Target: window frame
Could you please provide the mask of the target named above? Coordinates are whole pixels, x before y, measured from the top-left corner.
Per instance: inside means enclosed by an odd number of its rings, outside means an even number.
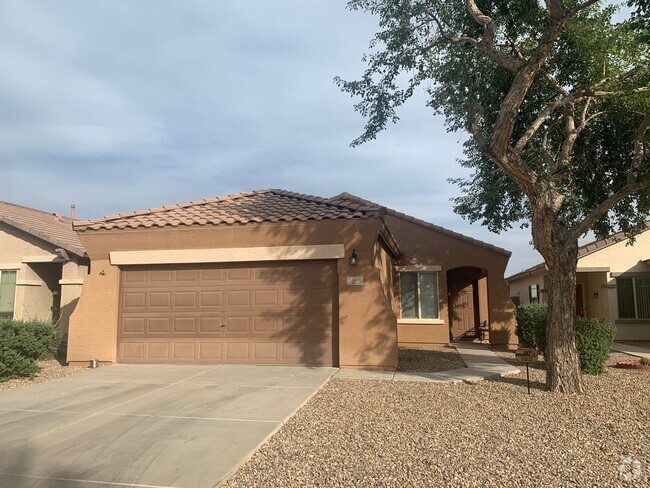
[[[12,312],[0,312],[0,319],[14,319],[15,315],[17,286],[18,271],[15,269],[0,269],[0,283],[1,281],[3,273],[13,273],[15,276],[15,280],[13,284],[13,295]],[[11,314],[11,316],[8,315]]]
[[[400,271],[398,280],[399,288],[399,305],[400,321],[431,322],[433,321],[438,322],[441,320],[440,315],[441,306],[440,305],[440,271]],[[434,302],[436,305],[436,317],[422,317],[422,307],[420,298],[421,294],[420,287],[421,285],[420,276],[425,274],[430,275],[435,275],[436,296],[434,298]],[[403,314],[402,276],[407,274],[416,276],[416,294],[417,308],[416,306],[417,317],[404,317]]]
[[[540,286],[539,284],[535,284],[533,285],[529,285],[528,288],[529,300],[529,304],[539,304],[540,302]],[[534,288],[535,289],[536,295],[535,297],[532,296],[532,292]]]
[[[641,276],[621,276],[616,278],[616,287],[617,293],[616,292],[617,311],[617,320],[626,321],[626,320],[635,321],[650,321],[650,316],[641,318],[639,316],[639,298],[637,294],[637,279],[642,279],[646,280],[650,279],[650,275],[645,275]],[[630,280],[631,282],[632,297],[634,317],[621,317],[621,306],[619,290],[620,285],[619,280]],[[650,308],[650,303],[645,305]]]

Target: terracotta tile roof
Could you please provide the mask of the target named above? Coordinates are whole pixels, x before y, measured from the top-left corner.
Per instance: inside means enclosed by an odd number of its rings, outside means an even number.
[[[279,222],[350,219],[377,217],[377,213],[361,204],[342,205],[331,202],[324,198],[275,189],[269,189],[207,199],[94,219],[74,222],[74,229],[78,231],[106,230],[115,229],[188,226],[195,225],[225,225],[267,222]]]
[[[444,228],[386,207],[376,203],[369,201],[357,196],[344,192],[329,199],[330,202],[342,205],[362,205],[369,210],[382,211],[389,215],[391,215],[427,228],[429,228],[438,232],[475,245],[507,256],[511,256],[511,252],[507,250],[464,235]]]
[[[578,252],[578,259],[586,256],[617,243],[626,241],[628,238],[622,231],[604,238],[587,243],[579,247]],[[523,277],[532,275],[545,270],[545,263],[541,263],[523,270],[506,278],[506,281],[513,281]],[[646,227],[650,230],[650,222],[646,222]]]
[[[0,201],[0,221],[5,223],[24,232],[28,233],[78,256],[82,257],[86,255],[85,250],[82,244],[72,226],[73,220],[68,218],[39,210],[7,202]]]

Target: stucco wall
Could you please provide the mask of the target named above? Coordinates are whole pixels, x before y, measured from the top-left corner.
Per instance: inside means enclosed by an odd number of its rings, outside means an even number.
[[[616,289],[616,276],[636,276],[643,275],[650,276],[650,266],[643,261],[650,258],[650,231],[647,231],[637,237],[634,245],[628,245],[628,241],[619,242],[580,259],[578,263],[578,269],[608,267],[610,272],[597,273],[601,276],[598,302],[599,307],[597,312],[590,312],[590,315],[599,316],[604,312],[607,319],[617,326],[617,340],[650,340],[650,320],[623,320],[619,319]]]
[[[86,279],[81,298],[70,322],[68,349],[68,360],[74,362],[92,359],[114,362],[116,358],[120,268],[110,264],[108,254],[112,251],[163,250],[341,244],[345,246],[345,258],[337,260],[339,277],[339,361],[341,367],[369,367],[391,369],[397,365],[396,319],[384,296],[380,269],[375,266],[375,245],[380,221],[375,219],[246,225],[160,228],[81,232],[80,237],[91,259],[91,273]],[[347,276],[361,276],[365,280],[362,286],[346,285]],[[359,265],[349,265],[349,256],[355,248]]]
[[[520,305],[530,304],[529,291],[530,286],[538,285],[540,293],[540,303],[547,303],[548,294],[542,291],[544,288],[544,276],[540,271],[540,273],[524,277],[509,284],[510,296],[514,298],[518,297]]]
[[[617,340],[650,340],[650,320],[620,320],[618,316],[618,308],[616,286],[616,276],[636,276],[643,275],[650,276],[650,266],[643,261],[650,259],[650,230],[636,237],[635,245],[628,245],[628,241],[622,241],[599,250],[579,259],[577,269],[577,283],[582,284],[585,312],[587,316],[602,318],[617,326]],[[522,304],[528,303],[528,286],[538,282],[542,288],[548,277],[544,272],[532,276],[524,277],[510,283],[511,296],[515,296],[519,292]],[[547,294],[541,294],[542,302],[546,302]]]
[[[0,222],[0,269],[17,269],[17,281],[14,318],[21,320],[37,319],[46,321],[52,319],[53,292],[61,294],[61,318],[60,323],[63,333],[67,331],[67,320],[81,292],[81,284],[86,273],[87,265],[84,260],[73,255],[68,263],[56,262],[51,263],[35,262],[23,262],[35,257],[46,257],[55,258],[55,246],[29,234],[4,223]],[[74,279],[75,283],[69,285],[58,282],[61,279]]]
[[[403,254],[399,266],[418,265],[441,265],[439,275],[440,319],[438,324],[427,324],[411,323],[407,320],[398,320],[398,339],[401,344],[445,344],[449,342],[449,331],[450,327],[449,314],[447,272],[456,268],[471,267],[485,270],[488,276],[483,284],[479,283],[479,312],[488,312],[487,320],[491,329],[490,342],[496,345],[516,344],[517,340],[514,334],[514,309],[504,277],[509,256],[479,245],[391,215],[386,218]]]

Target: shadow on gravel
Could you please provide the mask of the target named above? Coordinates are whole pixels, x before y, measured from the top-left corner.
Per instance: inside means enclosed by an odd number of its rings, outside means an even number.
[[[523,378],[515,377],[502,377],[490,380],[492,381],[509,384],[517,386],[521,386],[525,391],[527,384],[525,376]],[[530,384],[531,390],[548,391],[545,383],[531,379]],[[525,371],[525,365],[524,368]]]

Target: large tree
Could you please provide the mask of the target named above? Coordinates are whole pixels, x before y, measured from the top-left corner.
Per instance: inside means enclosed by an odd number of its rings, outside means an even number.
[[[336,80],[342,89],[361,99],[354,107],[367,119],[365,131],[352,145],[357,145],[372,139],[391,122],[398,121],[396,109],[409,99],[418,85],[425,84],[429,107],[445,117],[449,131],[466,129],[472,136],[466,144],[464,165],[474,170],[471,178],[456,180],[464,193],[455,200],[455,210],[473,221],[479,220],[496,233],[527,221],[532,227],[533,243],[546,261],[549,272],[549,325],[547,335],[547,384],[552,391],[583,392],[574,328],[575,293],[578,239],[592,229],[599,237],[619,229],[631,237],[645,228],[645,220],[650,213],[650,96],[650,66],[647,0],[639,0],[632,20],[614,22],[615,7],[592,0],[521,0],[351,0],[348,8],[367,11],[378,17],[380,27],[365,58],[367,69],[359,81]]]

